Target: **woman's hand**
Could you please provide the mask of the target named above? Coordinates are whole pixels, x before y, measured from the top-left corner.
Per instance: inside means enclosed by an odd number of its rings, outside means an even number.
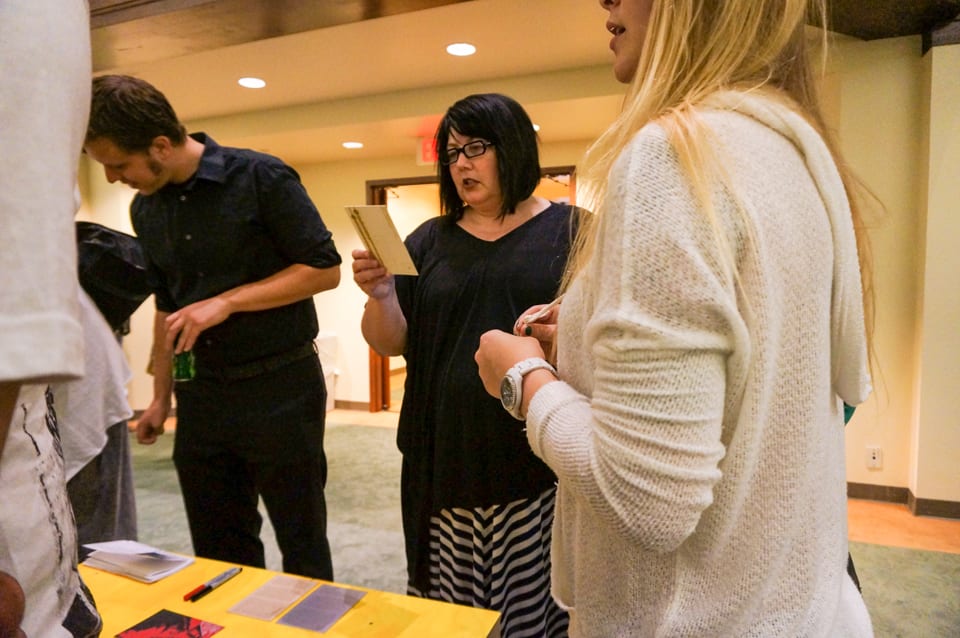
[[[403,354],[406,348],[407,324],[397,296],[394,278],[369,251],[362,249],[352,250],[354,281],[368,296],[361,321],[361,331],[368,344],[381,356],[391,356]]]
[[[539,304],[529,308],[519,316],[514,325],[512,332],[516,335],[536,338],[539,342],[541,348],[545,354],[544,358],[556,366],[556,351],[554,346],[560,310],[560,304],[548,308],[549,304]],[[547,308],[545,314],[529,322],[525,321],[525,317],[533,315]]]
[[[535,338],[514,336],[499,330],[491,330],[480,336],[480,344],[475,356],[479,371],[484,387],[489,394],[499,398],[500,394],[500,383],[507,370],[519,361],[532,357],[544,357],[544,352]]]
[[[352,267],[354,281],[369,297],[380,300],[385,299],[394,291],[394,279],[380,263],[373,256],[369,251],[362,249],[356,249],[351,252],[353,259]]]

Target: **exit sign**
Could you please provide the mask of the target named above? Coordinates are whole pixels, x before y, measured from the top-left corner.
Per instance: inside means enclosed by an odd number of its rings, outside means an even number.
[[[424,137],[419,139],[416,161],[417,165],[434,165],[437,160],[436,141],[434,137]]]

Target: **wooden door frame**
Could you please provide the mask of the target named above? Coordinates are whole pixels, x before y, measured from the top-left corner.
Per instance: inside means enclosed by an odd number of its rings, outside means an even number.
[[[377,412],[390,409],[391,405],[390,368],[390,358],[379,354],[369,347],[369,383],[370,391],[369,412]],[[366,201],[368,205],[378,205],[387,204],[387,192],[391,187],[439,183],[436,175],[427,175],[420,177],[416,177],[366,181]]]
[[[389,357],[383,356],[369,348],[369,381],[370,393],[369,412],[377,412],[390,409],[391,405],[390,370]],[[373,180],[366,181],[366,201],[368,205],[387,204],[387,190],[392,187],[428,184],[438,184],[437,175],[426,175],[419,177]],[[541,168],[542,177],[558,175],[570,175],[569,196],[571,204],[575,204],[576,186],[576,175],[574,165]]]

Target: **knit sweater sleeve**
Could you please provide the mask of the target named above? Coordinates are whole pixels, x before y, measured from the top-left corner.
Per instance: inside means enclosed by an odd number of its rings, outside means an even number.
[[[722,263],[716,232],[695,198],[662,129],[652,124],[637,134],[614,166],[593,259],[565,299],[560,328],[560,381],[543,386],[529,405],[527,437],[533,449],[555,472],[561,482],[605,524],[651,552],[674,551],[693,531],[705,509],[712,503],[712,490],[721,475],[718,465],[724,453],[721,436],[730,354],[744,325],[737,312],[733,280]],[[719,190],[714,196],[718,219],[731,219],[729,200]],[[735,233],[723,229],[726,245],[736,241]]]

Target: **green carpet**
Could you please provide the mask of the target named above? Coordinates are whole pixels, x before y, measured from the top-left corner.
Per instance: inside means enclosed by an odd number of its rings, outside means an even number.
[[[395,445],[395,429],[328,422],[325,445],[329,469],[327,490],[328,528],[337,581],[402,594],[405,590],[405,564],[399,502],[400,455]],[[851,550],[874,626],[876,638],[937,638],[960,637],[960,555],[856,543],[851,543]],[[193,553],[171,457],[173,437],[168,435],[150,447],[131,443],[137,494],[140,540],[174,552]],[[268,569],[280,570],[281,560],[268,519],[261,507],[264,520],[263,538]]]
[[[876,638],[960,638],[960,554],[915,550],[862,543],[850,542],[850,549],[863,591],[863,595],[872,618]]]
[[[399,502],[400,454],[396,447],[394,429],[328,423],[324,446],[328,460],[328,482],[326,490],[328,513],[328,537],[330,541],[336,579],[341,582],[387,591],[406,593],[406,573]],[[131,444],[137,500],[139,540],[170,551],[191,554],[192,548],[177,479],[172,460],[173,435],[164,435],[153,446],[138,445],[133,437]],[[261,537],[264,543],[267,568],[281,571],[281,558],[270,522],[261,503],[260,511],[264,521]]]

